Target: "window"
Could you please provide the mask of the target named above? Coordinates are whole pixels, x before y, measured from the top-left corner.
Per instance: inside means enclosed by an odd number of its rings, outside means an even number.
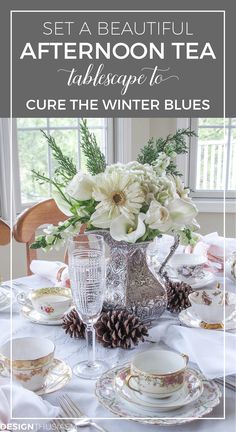
[[[14,156],[14,186],[15,192],[16,212],[20,213],[23,209],[51,196],[51,189],[50,185],[40,185],[39,182],[35,181],[31,173],[33,168],[44,173],[51,177],[55,167],[51,156],[51,152],[41,131],[41,129],[54,137],[64,152],[65,152],[77,162],[78,169],[86,169],[84,159],[80,149],[80,119],[76,118],[19,118],[14,121],[13,127],[14,131],[13,136]],[[113,162],[113,153],[112,120],[103,118],[90,118],[87,119],[90,130],[95,133],[97,140],[109,163]]]
[[[236,119],[225,119],[225,130],[224,127],[224,119],[212,118],[191,119],[190,125],[191,129],[195,130],[198,136],[191,139],[189,157],[190,162],[189,167],[189,185],[192,191],[192,195],[197,198],[222,198],[225,190],[226,198],[235,198],[236,182],[236,172],[234,168],[236,165]]]

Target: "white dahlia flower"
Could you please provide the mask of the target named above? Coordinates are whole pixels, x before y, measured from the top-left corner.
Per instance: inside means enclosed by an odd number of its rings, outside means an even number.
[[[94,213],[91,217],[91,222],[95,227],[102,228],[110,228],[111,222],[117,217],[122,214],[130,220],[134,220],[134,215],[138,214],[144,201],[144,194],[138,182],[134,180],[133,176],[128,174],[124,171],[114,171],[110,173],[104,173],[96,176],[96,181],[92,195],[95,200],[99,202]]]

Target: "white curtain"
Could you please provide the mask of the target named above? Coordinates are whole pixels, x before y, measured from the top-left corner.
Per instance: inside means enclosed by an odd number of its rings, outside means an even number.
[[[11,177],[11,159],[12,157],[10,137],[10,119],[2,118],[0,121],[0,214],[1,218],[12,224],[15,222],[16,214],[14,202],[14,195],[12,189],[12,221],[11,218],[11,184],[12,186]]]

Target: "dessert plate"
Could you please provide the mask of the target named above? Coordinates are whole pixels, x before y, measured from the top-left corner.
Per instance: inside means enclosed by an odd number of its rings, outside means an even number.
[[[64,387],[71,379],[72,375],[72,371],[70,367],[63,360],[55,359],[54,358],[52,368],[47,377],[44,387],[36,392],[36,394],[41,396],[50,393],[54,392]]]
[[[221,327],[219,326],[209,324],[205,323],[198,318],[194,312],[192,307],[190,307],[180,312],[178,316],[179,320],[185,325],[189,327],[196,328],[201,328],[211,330],[224,330],[223,323]],[[225,321],[225,330],[232,330],[236,329],[236,315],[235,313],[232,317]]]
[[[95,392],[100,403],[111,412],[119,416],[120,417],[147,424],[164,425],[176,425],[191,422],[200,418],[210,413],[220,402],[221,393],[219,387],[212,381],[208,381],[199,371],[193,371],[202,382],[203,386],[203,391],[198,399],[174,411],[171,411],[158,413],[157,410],[147,412],[142,409],[144,408],[133,403],[127,402],[116,390],[114,384],[114,380],[121,370],[130,366],[131,365],[127,364],[122,366],[118,366],[106,372],[97,380]]]
[[[40,324],[43,325],[61,325],[63,322],[63,318],[53,319],[49,319],[45,316],[39,313],[34,309],[27,306],[23,306],[21,309],[21,313],[25,318],[34,323]]]
[[[126,384],[125,380],[130,371],[130,367],[120,370],[116,375],[114,383],[114,387],[117,393],[124,399],[128,402],[140,406],[143,410],[157,413],[158,412],[162,412],[175,410],[196,400],[199,398],[203,391],[203,386],[202,382],[196,374],[191,368],[186,370],[184,386],[178,391],[173,393],[170,397],[162,399],[154,399],[131,390]]]

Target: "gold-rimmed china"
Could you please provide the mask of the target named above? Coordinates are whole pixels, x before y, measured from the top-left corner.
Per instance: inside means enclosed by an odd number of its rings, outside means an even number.
[[[27,306],[33,309],[40,314],[48,319],[57,319],[63,317],[63,315],[70,307],[72,303],[72,296],[70,288],[56,287],[48,287],[46,288],[39,288],[32,291],[28,294],[22,292],[18,293],[17,298],[18,303],[23,306]]]

